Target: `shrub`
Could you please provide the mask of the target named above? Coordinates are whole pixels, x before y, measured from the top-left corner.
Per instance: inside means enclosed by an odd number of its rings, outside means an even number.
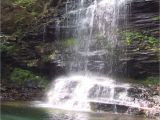
[[[26,82],[30,82],[35,81],[40,85],[38,86],[45,87],[46,86],[48,82],[46,78],[45,77],[41,77],[34,74],[30,71],[29,70],[25,70],[20,68],[15,68],[11,74],[10,78],[12,82],[13,81],[15,83],[17,83],[19,85],[25,85]]]

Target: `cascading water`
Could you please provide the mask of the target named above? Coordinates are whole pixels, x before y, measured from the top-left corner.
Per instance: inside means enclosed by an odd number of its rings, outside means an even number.
[[[49,106],[61,108],[63,109],[76,110],[90,111],[91,110],[90,105],[91,102],[98,103],[118,104],[120,103],[124,105],[126,102],[130,105],[132,105],[133,104],[129,103],[130,99],[131,98],[127,97],[127,91],[129,88],[130,87],[126,84],[117,84],[111,79],[104,77],[98,77],[91,75],[86,76],[76,75],[75,76],[71,75],[72,76],[64,77],[63,77],[56,79],[55,84],[52,85],[53,89],[49,90],[49,91],[47,94],[47,102],[49,105]]]
[[[92,71],[96,72],[103,73],[105,69],[104,70],[105,65],[106,65],[109,72],[107,73],[112,73],[112,68],[114,65],[116,60],[114,59],[115,49],[118,45],[118,21],[120,14],[119,9],[126,6],[123,5],[125,4],[125,0],[83,0],[76,1],[67,1],[66,6],[66,10],[64,26],[66,26],[69,28],[75,28],[73,29],[69,29],[66,34],[65,37],[70,37],[74,38],[77,42],[77,44],[73,45],[68,48],[70,54],[68,59],[67,57],[64,61],[69,70],[69,72],[75,71],[79,72],[80,71],[86,72],[87,71]]]
[[[148,106],[141,103],[145,100],[135,100],[129,95],[129,91],[134,88],[127,84],[118,83],[110,78],[105,77],[101,77],[100,73],[104,73],[106,66],[109,74],[113,72],[113,66],[115,65],[116,61],[114,57],[116,48],[120,46],[118,39],[119,35],[118,34],[119,26],[118,21],[120,17],[126,17],[119,13],[123,12],[124,14],[125,8],[126,0],[72,0],[74,1],[68,0],[66,3],[65,16],[64,14],[65,21],[62,26],[70,29],[63,34],[67,38],[73,38],[76,40],[76,44],[70,46],[66,51],[70,53],[68,56],[63,58],[63,62],[67,68],[69,75],[64,77],[61,77],[55,80],[47,93],[46,98],[45,105],[58,108],[74,110],[85,110],[90,111],[95,103],[101,103],[114,106],[113,112],[117,111],[116,105],[129,106],[128,109],[131,107],[146,107]],[[97,73],[97,77],[95,74],[92,73]],[[58,29],[59,32],[59,26]]]

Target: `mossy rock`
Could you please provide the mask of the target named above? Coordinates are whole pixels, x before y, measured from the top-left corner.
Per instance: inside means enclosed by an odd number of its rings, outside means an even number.
[[[153,36],[149,35],[136,31],[126,31],[122,34],[124,34],[126,41],[126,42],[128,45],[132,45],[135,41],[139,41],[139,44],[137,46],[138,48],[143,49],[150,49],[156,47],[157,47],[158,43],[159,45],[159,40]]]
[[[160,85],[160,77],[158,76],[152,76],[148,77],[145,79],[139,82],[145,85]]]

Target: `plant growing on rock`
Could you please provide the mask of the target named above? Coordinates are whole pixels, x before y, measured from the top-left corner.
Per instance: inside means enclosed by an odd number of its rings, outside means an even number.
[[[142,81],[142,84],[147,85],[160,85],[160,78],[158,77],[150,76],[152,77],[147,77],[146,79]]]
[[[160,20],[160,16],[155,16],[157,17],[153,17],[152,20]]]
[[[12,81],[13,82],[19,85],[24,85],[28,82],[31,82],[36,81],[36,83],[39,84],[35,86],[45,87],[46,86],[48,82],[46,78],[44,77],[38,76],[32,73],[31,71],[19,68],[15,68],[12,73],[11,72],[10,78]]]
[[[148,45],[148,46],[152,47],[156,46],[159,42],[160,41],[156,38],[152,36],[146,35],[139,32],[133,31],[126,31],[128,32],[124,32],[126,39],[127,44],[130,45],[135,41],[139,41],[142,42],[146,41]]]

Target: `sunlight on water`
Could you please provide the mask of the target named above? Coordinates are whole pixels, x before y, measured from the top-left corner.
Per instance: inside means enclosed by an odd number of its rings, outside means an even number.
[[[91,107],[91,103],[99,103],[115,105],[128,106],[128,110],[131,107],[139,107],[137,108],[143,107],[147,107],[147,105],[144,100],[140,100],[140,99],[136,101],[131,97],[128,96],[129,92],[129,91],[132,87],[130,85],[122,83],[116,82],[116,81],[106,77],[100,77],[96,76],[89,74],[91,75],[71,75],[64,77],[57,78],[51,86],[49,90],[46,95],[46,99],[44,103],[40,103],[39,105],[44,107],[48,107],[64,109],[68,110],[85,111],[92,111]],[[146,106],[145,106],[141,103],[145,103]]]

